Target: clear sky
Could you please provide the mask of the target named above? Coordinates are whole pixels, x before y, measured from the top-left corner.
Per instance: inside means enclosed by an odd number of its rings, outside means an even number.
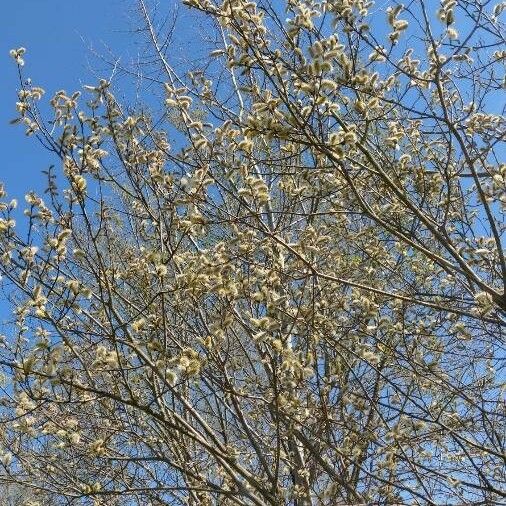
[[[9,196],[21,200],[28,189],[40,189],[45,182],[40,172],[56,161],[37,142],[33,137],[25,137],[23,127],[10,125],[9,121],[15,117],[16,91],[18,87],[16,66],[9,55],[9,50],[22,46],[27,49],[24,69],[26,76],[46,90],[46,98],[59,89],[74,91],[80,89],[83,84],[91,84],[99,77],[108,76],[111,70],[94,57],[91,48],[105,55],[110,48],[114,54],[127,56],[130,49],[134,50],[130,29],[132,25],[134,0],[2,0],[2,22],[0,26],[0,135],[2,151],[0,170],[0,180],[5,183]]]

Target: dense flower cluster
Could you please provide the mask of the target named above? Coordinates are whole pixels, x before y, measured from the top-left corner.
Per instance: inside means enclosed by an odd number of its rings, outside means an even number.
[[[144,2],[139,5],[157,62],[159,88],[160,110],[124,106],[115,98],[114,83],[104,80],[77,93],[58,91],[50,101],[55,116],[46,121],[37,107],[44,90],[20,82],[18,117],[59,158],[60,172],[48,172],[48,196],[27,193],[24,214],[28,227],[16,225],[16,204],[0,188],[0,270],[8,285],[14,320],[0,346],[0,360],[9,384],[1,395],[0,478],[74,504],[282,505],[493,503],[506,496],[503,390],[506,264],[503,250],[506,167],[498,162],[504,124],[493,97],[505,85],[497,52],[504,42],[500,15],[504,8],[457,0],[443,0],[437,12],[430,12],[425,2],[388,3],[381,17],[372,2],[360,0],[288,0],[281,2],[186,0],[184,4],[216,35],[206,70],[178,71]],[[23,48],[11,52],[21,72]]]

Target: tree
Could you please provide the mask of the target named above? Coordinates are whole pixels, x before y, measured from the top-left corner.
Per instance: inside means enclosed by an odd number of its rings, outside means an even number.
[[[0,475],[0,496],[2,499],[2,504],[6,506],[51,506],[50,500],[46,494],[39,490],[34,491],[34,490],[24,488],[19,486],[15,483],[10,482],[8,477],[5,485],[1,480],[4,477]]]
[[[2,402],[2,479],[47,492],[56,504],[135,505],[294,505],[499,503],[506,495],[505,459],[504,350],[506,264],[503,249],[506,164],[500,162],[505,125],[498,96],[504,88],[503,2],[443,0],[435,14],[427,1],[378,5],[362,0],[287,0],[283,2],[232,0],[187,0],[185,5],[205,29],[199,47],[210,59],[190,67],[172,60],[164,28],[143,0],[138,4],[158,72],[149,74],[144,106],[119,103],[110,79],[84,88],[88,101],[81,105],[80,93],[58,92],[50,101],[55,117],[46,119],[37,107],[44,90],[25,81],[22,48],[11,52],[20,69],[18,120],[60,160],[62,168],[48,171],[48,195],[27,194],[26,229],[18,231],[13,217],[16,204],[2,193],[1,268],[16,318],[2,346],[2,364],[8,379]]]

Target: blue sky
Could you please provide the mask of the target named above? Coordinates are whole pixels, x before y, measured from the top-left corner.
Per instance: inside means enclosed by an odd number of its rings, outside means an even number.
[[[101,53],[107,53],[109,47],[115,54],[126,55],[134,47],[130,30],[134,16],[133,0],[5,0],[2,4],[3,23],[0,32],[0,68],[1,74],[0,97],[0,131],[2,150],[2,162],[0,166],[0,180],[5,183],[9,196],[21,200],[28,189],[40,189],[45,181],[40,172],[56,161],[37,142],[33,137],[25,137],[23,127],[10,125],[9,121],[15,117],[16,91],[18,87],[16,66],[9,55],[9,50],[22,46],[27,49],[24,72],[33,82],[46,90],[46,98],[59,89],[74,91],[80,89],[83,84],[92,83],[99,77],[107,76],[110,70],[93,56],[90,47]]]

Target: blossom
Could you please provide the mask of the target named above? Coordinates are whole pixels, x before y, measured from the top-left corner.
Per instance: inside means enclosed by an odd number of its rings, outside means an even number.
[[[22,58],[26,51],[25,47],[21,47],[16,49],[11,49],[9,52],[10,56],[14,59],[17,65],[22,66],[24,65],[24,59]]]

